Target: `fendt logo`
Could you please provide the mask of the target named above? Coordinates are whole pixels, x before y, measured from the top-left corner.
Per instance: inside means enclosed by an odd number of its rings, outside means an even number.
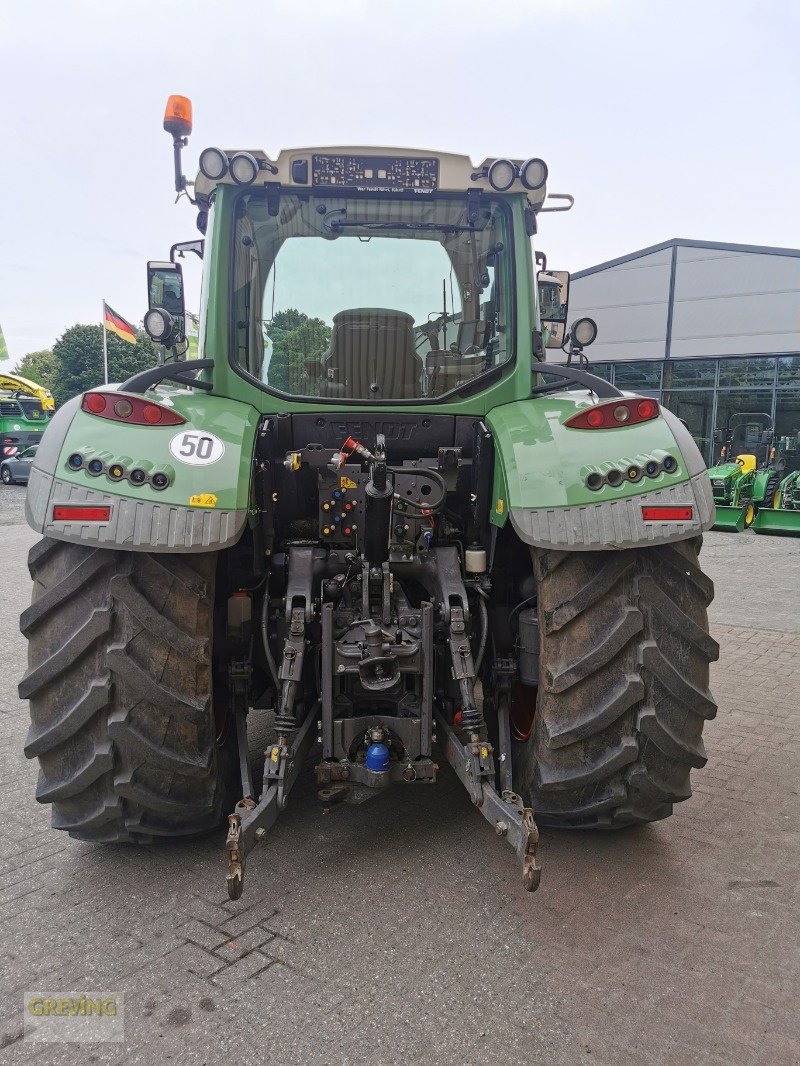
[[[338,437],[352,436],[360,439],[369,438],[374,434],[383,433],[387,441],[394,440],[410,440],[418,428],[417,424],[406,422],[389,422],[385,421],[375,422],[361,422],[344,421],[330,423],[330,430]]]

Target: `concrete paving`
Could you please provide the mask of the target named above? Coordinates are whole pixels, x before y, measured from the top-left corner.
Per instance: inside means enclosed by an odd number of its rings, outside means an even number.
[[[49,828],[49,810],[35,803],[36,767],[22,756],[28,710],[15,694],[26,656],[16,620],[30,593],[24,555],[36,537],[21,524],[20,488],[0,493],[4,591],[0,606],[0,796],[5,834],[0,882],[0,1045],[4,1061],[55,1063],[549,1063],[787,1064],[800,1062],[798,896],[798,736],[800,720],[800,540],[708,534],[703,562],[718,584],[711,620],[723,652],[711,680],[720,711],[705,733],[710,763],[693,774],[694,796],[664,822],[613,834],[542,833],[542,889],[525,895],[510,850],[490,832],[451,773],[437,785],[322,814],[310,778],[301,778],[289,809],[249,863],[244,898],[231,904],[224,893],[223,833],[196,842],[140,848],[83,845]],[[24,992],[54,995],[125,993],[125,1043],[40,1045],[22,1039]]]

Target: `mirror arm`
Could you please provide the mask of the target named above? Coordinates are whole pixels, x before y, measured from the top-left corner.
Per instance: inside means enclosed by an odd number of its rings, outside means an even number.
[[[585,371],[569,366],[542,363],[534,361],[532,365],[533,372],[542,374],[556,376],[581,385],[593,392],[600,398],[615,398],[624,394],[613,385],[605,380]],[[559,386],[555,383],[550,385],[533,386],[532,391],[533,395],[544,392],[550,391]]]
[[[173,381],[181,385],[206,391],[211,391],[213,387],[211,383],[192,379],[188,376],[196,371],[214,368],[214,359],[190,360],[184,363],[165,363],[133,375],[120,386],[120,391],[137,393],[142,394],[155,385],[162,381],[167,380]]]

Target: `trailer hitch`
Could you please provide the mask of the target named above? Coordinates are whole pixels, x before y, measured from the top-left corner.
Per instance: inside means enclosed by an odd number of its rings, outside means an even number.
[[[236,804],[235,812],[228,817],[228,831],[225,848],[228,865],[226,882],[229,899],[236,900],[242,896],[246,857],[256,844],[264,839],[268,830],[274,825],[279,814],[288,805],[288,795],[298,776],[312,743],[316,740],[316,731],[313,727],[319,715],[319,702],[313,706],[288,743],[276,743],[267,748],[261,796],[257,804],[251,797],[246,796]]]
[[[499,795],[494,785],[495,770],[492,746],[485,740],[463,744],[453,727],[437,710],[434,715],[444,741],[444,754],[469,793],[474,804],[499,835],[513,847],[522,870],[523,887],[529,892],[539,888],[541,873],[537,858],[539,835],[531,808],[525,806],[521,798],[509,788],[504,788]]]

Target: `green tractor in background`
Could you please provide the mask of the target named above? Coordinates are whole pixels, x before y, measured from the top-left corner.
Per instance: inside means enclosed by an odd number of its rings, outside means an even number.
[[[738,412],[728,416],[724,433],[715,430],[715,443],[721,444],[721,463],[708,469],[716,510],[715,529],[737,532],[752,526],[760,508],[777,506],[781,477],[784,470],[783,460],[777,453],[774,441],[774,425],[771,416],[764,412]]]
[[[625,827],[666,817],[691,794],[690,769],[704,766],[707,756],[701,739],[716,706],[708,689],[709,665],[719,648],[708,632],[707,608],[714,590],[698,564],[702,533],[714,522],[705,464],[686,427],[654,399],[623,392],[587,370],[582,348],[595,332],[589,320],[571,324],[569,366],[546,363],[545,340],[561,348],[567,316],[568,275],[547,276],[551,317],[541,315],[531,243],[546,205],[547,166],[538,158],[473,162],[465,155],[406,149],[339,147],[280,151],[204,149],[194,183],[182,176],[181,153],[191,128],[191,104],[180,96],[169,100],[164,127],[174,136],[175,189],[194,203],[202,241],[174,247],[169,261],[148,264],[149,307],[144,328],[170,354],[161,364],[117,385],[100,385],[69,401],[53,416],[31,470],[26,516],[43,538],[28,556],[35,592],[20,624],[29,642],[29,667],[19,693],[31,702],[26,754],[39,760],[39,801],[51,804],[53,826],[85,841],[145,843],[218,828],[227,814],[227,893],[241,894],[246,857],[283,811],[305,761],[313,759],[320,801],[361,803],[392,785],[399,801],[408,789],[433,788],[445,759],[460,778],[476,810],[515,851],[526,890],[538,886],[537,823],[572,829]],[[197,359],[187,359],[180,247],[203,257],[203,289]],[[260,773],[248,756],[248,716],[266,716],[272,735]]]
[[[800,432],[795,434],[778,438],[777,447],[786,472],[775,494],[767,498],[767,503],[759,509],[752,527],[757,533],[774,533],[800,536]]]

